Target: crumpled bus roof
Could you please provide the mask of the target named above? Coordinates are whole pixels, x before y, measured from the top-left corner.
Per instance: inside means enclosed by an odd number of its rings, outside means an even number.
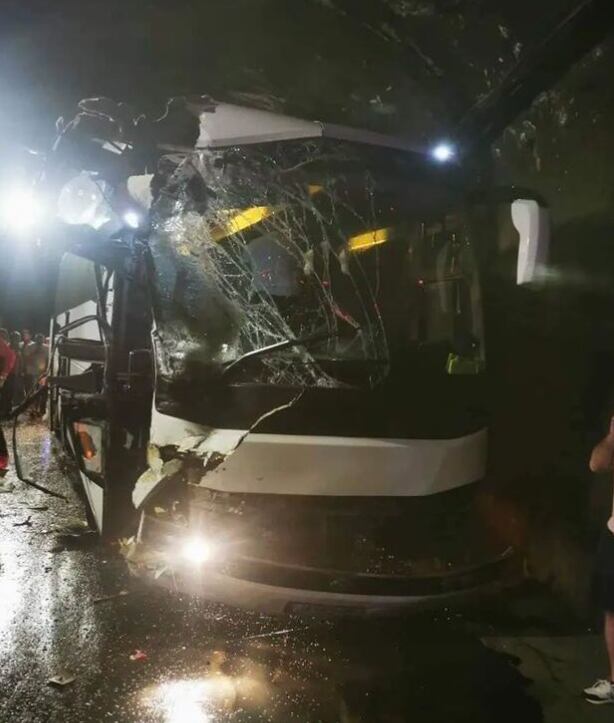
[[[195,149],[211,148],[289,140],[326,137],[417,152],[421,150],[402,138],[325,122],[307,120],[263,110],[225,103],[207,103],[199,113],[200,123],[200,133]]]

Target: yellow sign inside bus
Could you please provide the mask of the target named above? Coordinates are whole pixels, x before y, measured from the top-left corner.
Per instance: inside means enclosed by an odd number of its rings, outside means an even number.
[[[350,237],[348,240],[348,250],[352,252],[363,252],[375,246],[385,243],[389,240],[392,230],[391,228],[381,228]]]

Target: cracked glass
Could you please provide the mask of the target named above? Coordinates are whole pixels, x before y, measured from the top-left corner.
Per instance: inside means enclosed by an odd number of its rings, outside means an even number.
[[[154,284],[155,340],[159,374],[167,382],[207,380],[292,387],[375,387],[387,377],[392,364],[417,353],[449,373],[478,373],[483,355],[479,284],[468,231],[462,212],[453,212],[452,201],[442,190],[404,174],[370,148],[344,142],[316,140],[211,150],[165,158],[157,175],[149,243]],[[463,367],[453,363],[454,357],[471,361]]]

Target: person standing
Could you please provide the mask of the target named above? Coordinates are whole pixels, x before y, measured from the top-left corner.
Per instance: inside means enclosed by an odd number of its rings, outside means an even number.
[[[614,703],[614,499],[612,513],[602,534],[597,554],[593,584],[593,588],[597,603],[604,614],[604,635],[609,664],[609,675],[607,679],[598,679],[595,684],[584,690],[585,699],[589,702],[595,704],[603,704]],[[589,466],[592,472],[614,472],[614,416],[610,422],[609,430],[605,437],[595,446],[590,457]]]
[[[0,418],[6,416],[12,407],[12,402],[14,379],[14,366],[13,370],[7,374],[0,392]],[[9,342],[10,338],[8,331],[4,328],[0,328],[0,339],[6,344],[10,346]]]
[[[14,380],[12,394],[12,405],[20,403],[24,398],[23,369],[23,347],[21,333],[17,331],[10,332],[10,345],[16,356],[15,366],[13,372],[13,378]]]
[[[26,395],[32,391],[36,383],[38,376],[39,359],[41,354],[41,343],[31,339],[29,330],[24,329],[22,334],[23,340],[23,349],[22,353],[23,359],[23,372],[25,391]],[[39,338],[41,335],[37,335]]]
[[[49,350],[46,344],[44,335],[39,333],[35,335],[34,340],[29,343],[24,349],[23,353],[25,374],[24,377],[26,389],[26,394],[30,393],[36,386],[39,379],[44,385],[46,381],[43,377],[47,368],[48,362]],[[41,417],[44,413],[46,405],[46,390],[40,397],[33,410],[34,415],[39,414]]]
[[[21,336],[19,332],[3,333],[5,330],[0,330],[0,335],[5,342],[10,346],[15,355],[15,363],[12,371],[4,384],[2,393],[0,396],[0,417],[8,414],[14,405],[23,399],[22,366],[20,362],[21,356]]]
[[[35,346],[36,380],[45,388],[38,400],[36,406],[36,410],[40,417],[44,417],[46,409],[48,393],[47,384],[47,372],[49,361],[49,346],[45,337],[43,334],[36,334],[34,342]]]
[[[22,373],[24,385],[24,392],[26,396],[29,393],[34,382],[33,377],[30,373],[31,365],[28,358],[30,353],[30,348],[33,343],[31,339],[28,335],[30,333],[25,328],[22,332]]]
[[[0,335],[0,396],[3,392],[3,388],[9,376],[12,372],[15,364],[15,355],[9,344]],[[4,472],[8,467],[8,449],[5,437],[2,429],[0,425],[0,472]]]

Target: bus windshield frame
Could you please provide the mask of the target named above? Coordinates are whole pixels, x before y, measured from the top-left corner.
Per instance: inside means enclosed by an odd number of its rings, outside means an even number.
[[[480,282],[468,215],[460,193],[445,186],[440,180],[400,166],[392,153],[340,141],[310,139],[238,149],[214,149],[184,158],[168,159],[160,195],[152,210],[152,227],[149,239],[154,292],[155,336],[158,372],[167,384],[212,381],[223,383],[301,388],[378,387],[397,366],[431,365],[445,375],[478,375],[485,369]],[[247,358],[225,382],[222,372],[243,357]],[[253,353],[271,346],[270,354]]]

